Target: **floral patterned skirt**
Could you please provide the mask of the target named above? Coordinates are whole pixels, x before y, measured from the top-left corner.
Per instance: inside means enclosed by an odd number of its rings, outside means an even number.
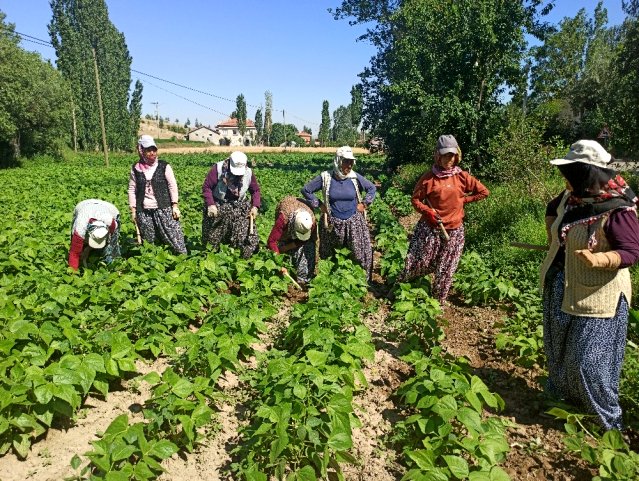
[[[410,243],[403,271],[398,278],[399,282],[407,281],[411,279],[433,273],[434,277],[432,285],[432,295],[442,303],[446,300],[453,281],[453,276],[457,268],[465,242],[464,229],[463,225],[456,229],[446,230],[451,238],[447,241],[442,238],[439,228],[430,226],[426,221],[420,220],[415,227]]]
[[[251,202],[247,199],[240,201],[223,203],[218,205],[219,212],[217,217],[208,217],[206,207],[203,210],[202,233],[202,245],[210,244],[214,250],[218,249],[220,244],[226,244],[230,246],[241,250],[243,258],[248,258],[258,249],[259,239],[255,229],[253,235],[249,235],[249,215],[251,208]]]
[[[187,252],[183,233],[179,221],[173,219],[172,211],[171,207],[157,209],[144,209],[137,212],[137,223],[142,237],[144,241],[152,243],[159,242],[170,245],[176,254],[186,254]]]
[[[598,318],[570,315],[561,310],[564,292],[564,271],[559,271],[556,276],[545,283],[543,297],[544,346],[548,365],[548,377],[546,389],[550,394],[581,406],[598,416],[600,422],[605,429],[622,429],[622,412],[619,403],[618,389],[626,342],[628,315],[628,302],[621,293],[615,316],[607,318]]]
[[[319,228],[320,246],[319,251],[321,259],[325,259],[333,255],[336,248],[346,247],[350,249],[355,259],[367,273],[367,279],[370,279],[372,268],[373,252],[370,238],[370,234],[366,220],[361,212],[357,212],[348,219],[343,220],[329,215],[329,230],[327,230],[321,221]]]

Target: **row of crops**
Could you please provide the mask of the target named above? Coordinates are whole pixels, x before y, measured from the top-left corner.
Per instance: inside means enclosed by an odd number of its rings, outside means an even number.
[[[208,437],[214,436],[223,392],[219,381],[230,373],[242,377],[241,389],[247,391],[247,422],[242,426],[229,470],[233,479],[260,480],[345,479],[344,466],[359,463],[353,452],[353,431],[361,426],[353,397],[369,387],[364,369],[375,357],[371,333],[363,322],[368,301],[365,273],[341,251],[334,259],[321,262],[304,301],[294,304],[282,330],[273,331],[272,318],[276,315],[290,285],[278,273],[285,258],[264,250],[244,261],[230,248],[213,253],[201,247],[201,184],[210,166],[224,155],[191,154],[170,157],[179,185],[188,255],[174,256],[165,247],[134,244],[134,226],[125,219],[122,232],[123,257],[107,267],[95,261],[77,275],[65,267],[72,212],[77,201],[96,196],[113,203],[125,213],[129,158],[117,156],[106,170],[96,155],[65,163],[37,163],[21,170],[0,171],[0,180],[13,187],[0,194],[6,213],[0,220],[0,264],[2,271],[0,298],[0,456],[12,451],[22,458],[29,456],[31,444],[40,442],[51,427],[75,419],[89,395],[108,399],[110,391],[122,389],[122,380],[136,378],[152,387],[139,418],[123,414],[114,418],[88,453],[80,452],[70,461],[79,479],[138,480],[154,479],[163,471],[162,462],[177,453],[190,454]],[[399,454],[407,480],[505,480],[509,477],[501,467],[509,448],[502,419],[487,413],[502,410],[504,401],[471,372],[466,359],[450,357],[442,349],[441,311],[424,283],[398,284],[388,320],[404,336],[405,358],[413,373],[394,394],[403,416],[396,422],[387,444]],[[286,195],[297,195],[302,185],[332,163],[329,154],[258,154],[253,158],[265,205],[256,225],[263,241],[270,232],[276,201]],[[410,211],[406,194],[384,185],[371,210],[380,271],[389,286],[402,268],[408,237],[394,215]],[[463,262],[457,284],[471,302],[508,300],[524,309],[523,296],[511,284],[479,267],[471,254]],[[379,158],[360,158],[357,168],[370,177],[385,180]],[[136,362],[163,359],[168,366],[163,372],[137,373]],[[506,329],[502,348],[515,350],[517,337]],[[265,336],[272,338],[270,350],[259,352]],[[472,271],[487,278],[473,282]],[[538,360],[538,346],[527,357]]]

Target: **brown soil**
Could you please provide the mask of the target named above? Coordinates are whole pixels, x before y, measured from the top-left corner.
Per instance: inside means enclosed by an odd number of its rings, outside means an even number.
[[[445,350],[456,356],[465,356],[477,375],[505,400],[506,408],[500,415],[512,423],[507,433],[511,449],[504,467],[513,480],[550,480],[581,481],[590,480],[596,473],[580,460],[563,452],[561,423],[545,415],[545,406],[538,378],[543,373],[539,367],[527,369],[518,366],[494,349],[495,323],[505,314],[495,309],[464,306],[455,297],[444,312],[446,338],[443,343]],[[392,393],[410,374],[410,367],[398,358],[398,346],[387,323],[389,303],[384,297],[386,289],[381,278],[375,274],[369,302],[374,304],[364,321],[371,330],[376,348],[375,360],[364,367],[369,386],[355,394],[354,407],[363,426],[353,429],[353,454],[361,460],[359,465],[343,466],[347,480],[388,481],[400,480],[405,470],[399,463],[399,455],[386,444],[394,423],[401,414]],[[91,442],[118,414],[127,413],[134,420],[143,419],[137,408],[150,396],[146,382],[122,381],[122,389],[111,393],[106,401],[89,397],[75,423],[68,426],[50,429],[44,438],[35,443],[28,458],[21,462],[12,453],[0,458],[0,480],[5,481],[52,481],[75,475],[68,462],[76,454],[83,454],[91,449]],[[162,463],[167,472],[158,478],[164,481],[229,480],[230,450],[239,443],[238,430],[245,420],[248,391],[235,375],[229,374],[219,382],[225,396],[217,405],[218,413],[209,437],[193,453],[176,455]],[[293,304],[304,300],[307,294],[291,288],[283,300],[279,313],[271,323],[256,350],[264,352],[285,327]],[[151,365],[138,363],[139,372],[162,372],[166,365],[165,361],[159,360]],[[258,363],[252,359],[244,368],[253,370]]]

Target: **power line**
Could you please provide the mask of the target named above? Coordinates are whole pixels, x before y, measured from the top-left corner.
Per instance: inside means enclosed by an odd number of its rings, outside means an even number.
[[[131,71],[154,79],[160,81],[204,95],[220,99],[228,102],[235,103],[235,101],[230,99],[184,85],[133,69]],[[50,41],[42,39],[26,34],[14,30],[10,30],[21,38],[22,40],[34,43],[38,45],[54,48]],[[177,97],[189,102],[222,115],[229,116],[229,115],[216,110],[162,88],[147,81],[151,85],[154,87],[176,96]],[[289,112],[289,114],[297,119],[309,124],[319,126],[319,123],[307,120],[297,116]],[[248,107],[261,108],[261,106],[251,104],[247,104]],[[284,109],[273,109],[274,112],[284,112]],[[5,30],[9,30],[6,26]]]

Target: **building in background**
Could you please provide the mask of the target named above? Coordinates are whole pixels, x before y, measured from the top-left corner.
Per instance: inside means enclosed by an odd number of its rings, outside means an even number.
[[[243,137],[240,133],[236,118],[230,118],[214,126],[216,131],[218,131],[221,136],[226,143],[219,145],[242,146],[247,146],[254,145],[257,134],[257,130],[253,121],[249,119],[246,120],[246,131]]]

